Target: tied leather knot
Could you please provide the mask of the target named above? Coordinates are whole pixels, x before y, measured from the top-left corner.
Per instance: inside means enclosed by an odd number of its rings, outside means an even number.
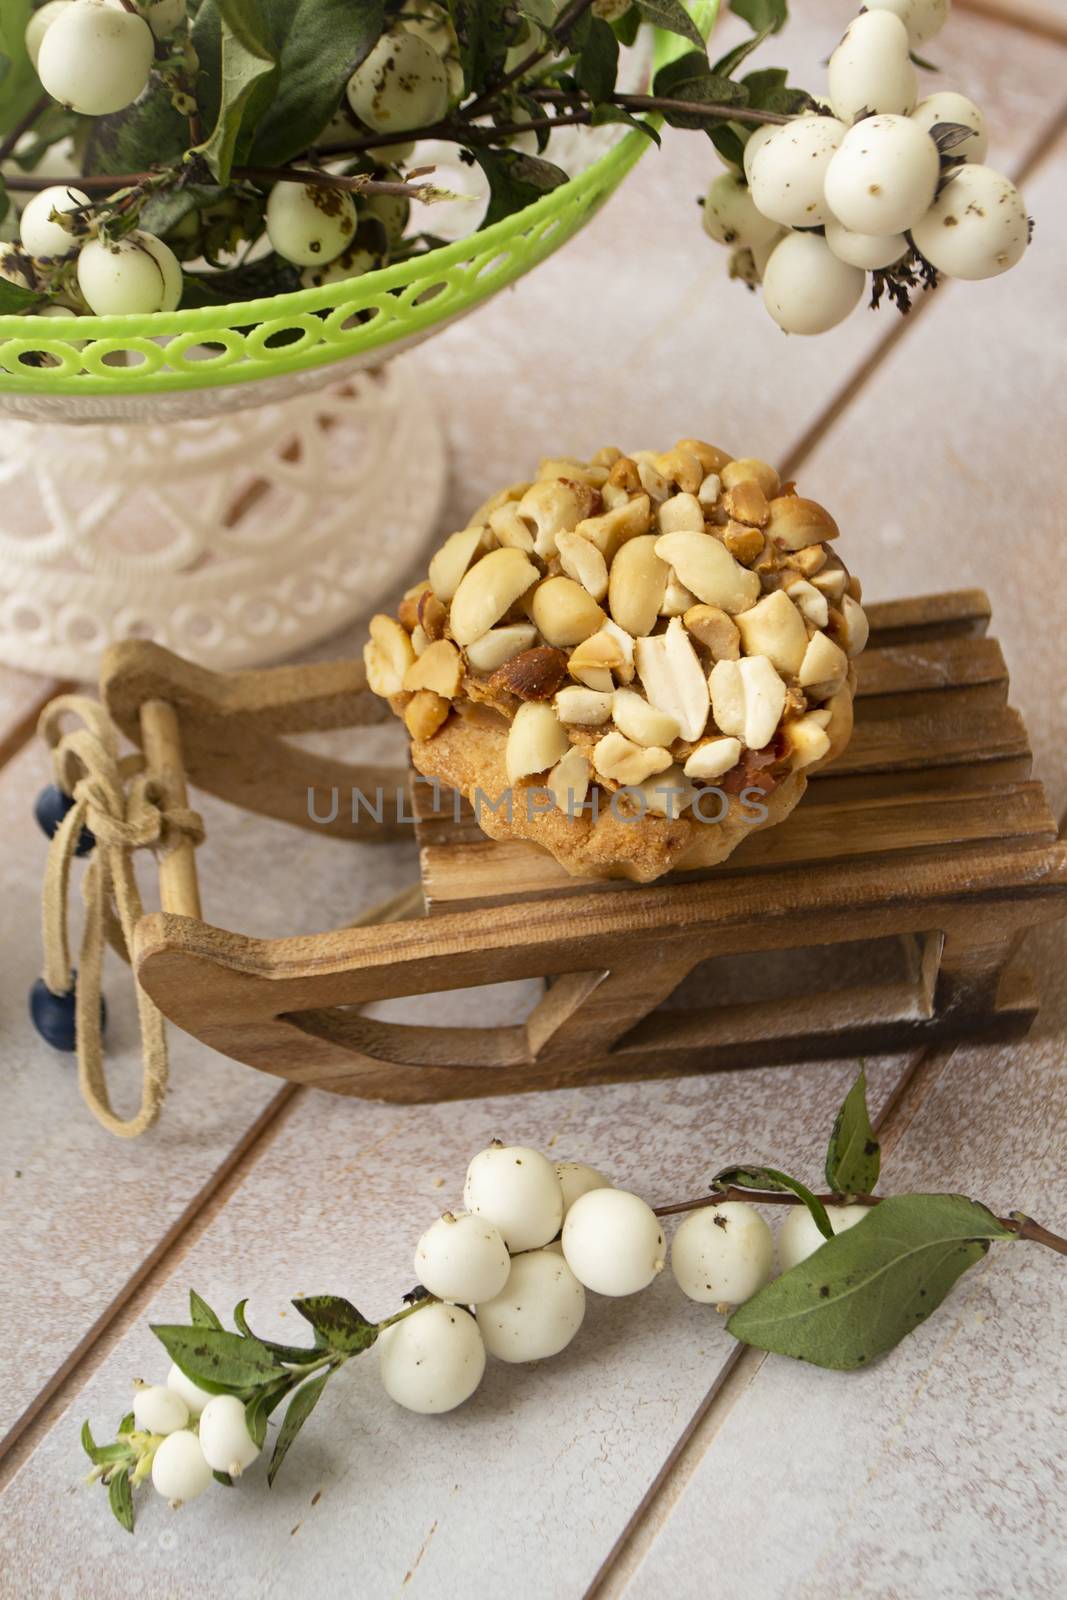
[[[50,843],[42,899],[44,982],[54,994],[69,993],[74,984],[70,958],[68,909],[70,870],[83,828],[88,828],[96,839],[83,880],[84,915],[75,998],[75,1030],[80,1090],[89,1108],[105,1128],[121,1137],[136,1137],[156,1122],[165,1099],[168,1066],[163,1016],[135,977],[142,1048],[142,1089],[140,1109],[130,1119],[121,1118],[112,1108],[104,1070],[101,1025],[101,976],[105,941],[129,963],[134,931],[143,909],[131,861],[133,851],[147,849],[165,855],[186,839],[198,845],[205,835],[201,817],[188,807],[167,807],[159,784],[145,772],[141,754],[119,756],[117,731],[101,704],[82,696],[64,694],[43,710],[38,730],[51,747],[56,784],[74,801]],[[61,722],[69,714],[79,717],[83,725],[64,734]]]

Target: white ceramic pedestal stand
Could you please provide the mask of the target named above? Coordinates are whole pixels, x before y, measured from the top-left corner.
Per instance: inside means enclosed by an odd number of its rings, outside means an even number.
[[[142,403],[142,421],[29,421],[0,414],[0,662],[63,677],[95,679],[101,650],[117,638],[149,638],[212,668],[235,668],[273,661],[314,643],[391,596],[434,532],[446,482],[445,446],[438,421],[403,364],[390,363],[377,371],[356,372],[331,386],[261,405],[252,385],[247,409],[169,418],[148,399]],[[196,392],[204,411],[211,408],[211,391]]]

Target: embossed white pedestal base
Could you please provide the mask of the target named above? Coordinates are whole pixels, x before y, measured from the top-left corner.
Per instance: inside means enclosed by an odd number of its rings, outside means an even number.
[[[446,481],[445,445],[437,420],[402,364],[352,376],[326,390],[230,414],[181,421],[71,425],[0,418],[0,661],[62,677],[95,679],[102,648],[121,637],[149,638],[213,668],[234,668],[274,661],[324,637],[387,597],[412,567],[434,530]]]

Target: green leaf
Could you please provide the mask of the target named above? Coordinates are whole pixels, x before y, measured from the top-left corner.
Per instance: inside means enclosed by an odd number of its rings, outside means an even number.
[[[704,53],[705,44],[698,28],[680,0],[634,0],[643,20],[664,31],[678,35],[690,41]]]
[[[40,301],[41,296],[34,291],[0,277],[0,315],[15,314],[22,313]]]
[[[223,1324],[217,1315],[201,1296],[194,1290],[190,1288],[189,1295],[190,1313],[191,1321],[194,1326],[211,1328],[222,1331]]]
[[[742,42],[729,51],[714,64],[711,69],[714,74],[728,77],[732,76],[738,66],[769,37],[772,30],[768,27],[761,30],[751,38]],[[784,83],[786,74],[781,75]]]
[[[747,22],[754,32],[778,32],[788,18],[788,0],[730,0],[730,7],[733,12]]]
[[[983,1206],[960,1195],[917,1195],[887,1197],[858,1224],[828,1241],[804,1261],[764,1288],[732,1314],[726,1328],[742,1342],[835,1370],[856,1370],[892,1348],[941,1304],[961,1274],[983,1257],[991,1240],[1016,1237]]]
[[[272,1456],[267,1475],[268,1485],[272,1486],[291,1444],[317,1403],[331,1374],[328,1370],[299,1387],[291,1400],[282,1423]]]
[[[752,1189],[767,1188],[794,1193],[803,1200],[824,1238],[829,1239],[833,1236],[830,1222],[823,1204],[804,1184],[789,1175],[768,1167],[732,1167],[719,1172],[713,1180],[713,1188],[738,1187]]]
[[[97,1449],[89,1421],[87,1419],[83,1424],[80,1435],[80,1440],[83,1450],[95,1465]]]
[[[271,48],[278,67],[261,107],[258,96],[248,124],[252,131],[249,159],[257,164],[282,165],[306,149],[321,132],[339,106],[348,79],[380,37],[384,22],[383,0],[260,0]]]
[[[41,94],[41,85],[26,52],[24,38],[26,26],[32,10],[30,0],[4,0],[0,10],[0,132],[7,132],[17,124]]]
[[[828,1145],[825,1168],[828,1186],[834,1194],[871,1194],[877,1184],[880,1170],[880,1146],[874,1134],[867,1107],[865,1070],[862,1065],[860,1072],[837,1114]]]
[[[134,1527],[134,1511],[131,1486],[127,1472],[123,1471],[115,1474],[111,1479],[109,1485],[109,1501],[112,1512],[124,1529],[132,1534]]]
[[[170,90],[160,77],[153,73],[145,93],[129,107],[112,115],[88,119],[89,130],[84,159],[84,171],[106,174],[139,172],[155,165],[162,166],[175,165],[182,160],[189,142],[188,121],[173,107]]]
[[[484,228],[528,206],[567,180],[567,174],[557,166],[540,158],[514,151],[477,148],[470,151],[486,176],[490,189],[489,204],[479,227]]]
[[[658,97],[689,101],[699,104],[746,105],[748,98],[746,90],[734,80],[711,73],[702,52],[692,51],[667,64],[656,74],[652,92]],[[691,117],[683,112],[669,111],[664,114],[666,122],[675,127],[711,131],[713,126],[706,117]]]
[[[219,110],[212,132],[199,148],[209,168],[221,185],[228,182],[234,161],[243,122],[262,80],[274,74],[277,63],[268,46],[260,43],[247,15],[243,17],[240,33],[231,26],[228,12],[237,10],[232,0],[218,0],[221,15],[220,34],[221,65]]]
[[[136,1426],[134,1414],[131,1410],[121,1420],[117,1430],[118,1436],[132,1434],[135,1430]]]
[[[185,1375],[210,1393],[228,1393],[249,1390],[286,1374],[258,1339],[212,1328],[152,1324],[152,1330]]]
[[[636,4],[633,4],[623,15],[614,22],[612,26],[621,45],[627,48],[632,47],[636,40],[642,21],[641,14]]]
[[[598,126],[606,124],[620,123],[644,134],[658,147],[662,144],[661,136],[654,126],[628,112],[623,108],[608,103],[594,107],[590,121],[590,126]]]
[[[464,77],[464,95],[480,89],[501,70],[515,30],[508,26],[514,15],[506,0],[448,0],[448,9],[458,46],[459,57]],[[539,14],[531,19],[539,26],[547,25],[551,19],[547,14],[543,21]],[[531,39],[528,53],[532,53],[535,44]]]
[[[348,1353],[355,1353],[367,1349],[377,1339],[377,1326],[363,1317],[356,1307],[342,1297],[325,1295],[308,1297],[293,1300],[294,1307],[314,1328],[330,1348]]]
[[[571,35],[572,47],[579,57],[575,75],[579,86],[595,102],[606,101],[615,89],[619,58],[619,44],[611,26],[587,12],[580,18]]]
[[[288,1363],[305,1363],[320,1360],[323,1346],[292,1346],[260,1338],[258,1342],[280,1361]],[[243,1299],[234,1309],[233,1315],[235,1324],[242,1333],[249,1337],[255,1338],[247,1322],[245,1309],[247,1305],[247,1299]]]

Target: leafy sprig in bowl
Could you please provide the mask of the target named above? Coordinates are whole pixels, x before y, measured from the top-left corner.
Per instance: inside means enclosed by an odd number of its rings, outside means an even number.
[[[1,279],[0,330],[0,410],[37,420],[131,420],[206,415],[274,401],[333,381],[423,340],[524,274],[571,239],[623,180],[650,144],[657,120],[654,113],[642,128],[621,108],[598,128],[583,128],[567,179],[551,162],[518,149],[486,150],[478,159],[489,181],[489,204],[482,227],[451,243],[440,243],[356,276],[244,298],[222,298],[209,277],[186,271],[184,299],[202,302],[147,314],[89,315],[47,321],[32,312],[45,308],[40,290]],[[169,194],[158,171],[136,174],[141,184],[117,191],[116,218],[120,237],[126,193],[134,193],[134,220],[145,226],[156,217],[181,217],[182,198],[204,175],[205,152],[216,151],[221,136],[231,138],[227,180],[241,176],[231,157],[240,134],[242,91],[238,81],[228,110],[224,94],[216,130],[187,160]],[[719,0],[697,0],[690,8],[642,0],[641,10],[670,24],[653,32],[653,72],[692,51],[697,30],[706,36],[717,14]],[[240,290],[281,279],[299,284],[299,272],[270,258],[245,268]],[[251,8],[242,0],[217,0],[222,21],[237,23]],[[156,69],[179,98],[181,70],[164,61]],[[45,112],[46,134],[65,128],[54,105]],[[131,139],[136,131],[120,117],[111,120],[120,141]],[[53,283],[77,295],[71,269],[60,271]],[[16,174],[7,180],[12,192],[32,187],[35,178]],[[365,173],[344,180],[357,189],[367,181]],[[330,5],[304,5],[322,18]],[[120,160],[129,144],[121,141],[111,160]],[[70,183],[89,187],[93,180],[74,175]],[[47,146],[40,167],[50,170]],[[220,286],[238,276],[220,274]]]

